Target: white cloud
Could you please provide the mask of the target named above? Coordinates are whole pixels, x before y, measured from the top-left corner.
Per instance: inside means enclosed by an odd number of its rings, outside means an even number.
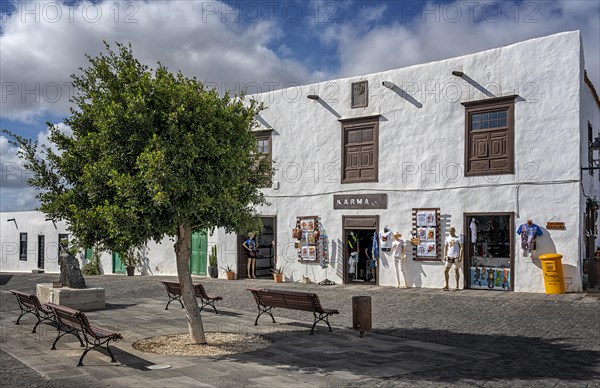
[[[365,23],[369,23],[376,22],[380,21],[383,17],[388,8],[386,4],[381,4],[377,6],[367,7],[360,10],[357,17]]]
[[[306,82],[316,79],[319,73],[312,74],[305,66],[290,59],[280,58],[266,46],[276,37],[282,37],[282,31],[271,21],[244,23],[237,21],[233,10],[220,2],[180,1],[126,2],[82,3],[72,8],[57,2],[35,2],[19,3],[18,11],[9,17],[4,16],[0,67],[2,71],[2,117],[25,121],[35,120],[49,113],[61,116],[68,114],[69,96],[72,92],[69,87],[70,75],[88,64],[83,54],[95,56],[103,49],[102,41],[132,43],[135,55],[143,62],[155,68],[158,60],[173,71],[178,70],[226,90],[240,90],[240,85],[251,82],[261,85],[276,82],[280,88],[290,82]]]
[[[396,15],[397,21],[383,25],[376,25],[364,32],[365,23],[358,18],[327,27],[320,36],[324,43],[336,45],[341,65],[338,77],[357,75],[434,61],[503,46],[532,38],[570,30],[582,30],[586,67],[594,85],[600,85],[600,1],[565,0],[550,2],[457,2],[446,4],[424,2],[420,9],[413,9],[414,19],[409,23],[403,23],[409,19],[405,13]]]
[[[19,157],[17,149],[9,143],[8,138],[4,136],[0,136],[0,188],[5,189],[15,190],[29,188],[27,181],[33,176],[33,172],[25,168],[26,162]],[[59,151],[55,147],[49,140],[49,132],[47,129],[38,133],[36,137],[39,146],[45,145],[55,152]],[[59,123],[55,126],[63,133],[72,134],[71,128],[63,123]],[[34,196],[30,194],[29,199],[25,198],[27,203]],[[16,198],[20,198],[17,194],[14,194]]]

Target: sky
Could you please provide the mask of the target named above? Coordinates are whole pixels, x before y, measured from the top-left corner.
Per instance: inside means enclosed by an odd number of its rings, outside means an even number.
[[[69,115],[69,97],[75,92],[70,86],[70,75],[87,66],[86,54],[96,56],[103,48],[103,42],[131,43],[136,57],[153,68],[159,61],[173,71],[180,70],[187,76],[194,76],[223,93],[230,91],[254,93],[314,82],[376,72],[459,56],[564,31],[580,30],[583,38],[586,68],[596,88],[600,91],[600,0],[496,1],[379,1],[375,0],[321,1],[298,0],[220,1],[175,0],[171,1],[16,1],[0,0],[0,74],[1,82],[0,127],[47,144],[47,122],[58,124],[66,133],[70,129],[60,123]],[[27,185],[28,172],[5,137],[0,135],[0,211],[34,210],[38,204],[35,191]]]

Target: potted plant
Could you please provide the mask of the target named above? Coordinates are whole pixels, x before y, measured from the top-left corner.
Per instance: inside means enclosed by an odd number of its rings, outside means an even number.
[[[211,248],[211,252],[209,256],[209,265],[208,269],[209,275],[212,278],[218,278],[217,255],[217,246],[215,245]]]
[[[134,276],[136,266],[139,262],[139,259],[137,255],[136,248],[130,248],[124,252],[120,257],[122,262],[124,263],[126,267],[126,271],[128,276]]]
[[[277,267],[278,257],[279,256],[275,256],[274,261],[274,266],[275,267],[270,270],[273,274],[274,279],[275,283],[282,283],[284,274],[283,271],[283,267]]]
[[[273,269],[271,269],[272,274],[273,272],[274,282],[277,283],[283,283],[283,275],[284,277],[283,269],[282,267],[278,268],[277,267]]]
[[[224,271],[228,280],[234,280],[235,278],[235,273],[232,268],[228,265],[225,267],[221,267]]]
[[[598,201],[594,196],[594,198],[590,198],[588,197],[586,202],[587,206],[587,207],[593,211],[595,211],[599,209],[600,205]]]

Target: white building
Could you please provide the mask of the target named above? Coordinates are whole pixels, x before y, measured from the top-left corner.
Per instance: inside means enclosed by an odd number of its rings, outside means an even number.
[[[364,250],[371,251],[370,237],[385,228],[403,234],[407,257],[400,272],[390,252],[381,251],[374,281],[381,286],[443,287],[443,241],[452,225],[463,239],[464,259],[460,266],[461,287],[540,292],[545,290],[538,255],[556,252],[562,254],[567,291],[581,291],[583,279],[583,261],[587,254],[587,229],[597,221],[586,216],[586,199],[600,197],[599,171],[581,169],[594,165],[588,146],[600,131],[600,99],[586,75],[580,32],[575,30],[491,50],[441,61],[254,95],[267,106],[258,119],[262,129],[257,133],[263,152],[270,152],[277,170],[271,188],[264,189],[270,204],[260,209],[267,226],[259,236],[260,256],[277,256],[288,281],[298,281],[306,277],[315,283],[329,278],[337,283],[370,281]],[[4,248],[19,241],[19,233],[29,233],[30,239],[43,233],[48,241],[57,239],[53,224],[40,217],[28,224],[23,218],[34,219],[33,213],[2,213],[2,271],[27,271],[37,268],[35,244],[29,242],[26,262],[19,260],[18,250]],[[208,244],[218,244],[220,265],[231,264],[245,277],[246,255],[241,248],[242,238],[219,230],[208,238]],[[152,274],[176,274],[172,242],[166,239],[160,244],[150,246],[142,272]],[[535,252],[525,256],[516,229],[530,219],[541,228]],[[303,240],[291,237],[298,221],[308,224],[317,217],[321,234],[312,246],[313,233],[306,233]],[[349,232],[358,237],[360,255],[354,277],[350,275],[348,258],[355,245]],[[195,272],[204,275],[206,239],[198,236],[194,248],[200,252]],[[117,269],[109,255],[102,257],[106,274]],[[46,271],[58,270],[47,253]],[[269,258],[259,260],[259,266],[274,265]],[[15,217],[19,230],[5,221]],[[475,237],[470,227],[474,218],[477,224]],[[330,265],[321,268],[324,256]],[[325,257],[319,240],[327,247]],[[411,236],[420,237],[411,245]],[[450,285],[455,285],[451,270]]]

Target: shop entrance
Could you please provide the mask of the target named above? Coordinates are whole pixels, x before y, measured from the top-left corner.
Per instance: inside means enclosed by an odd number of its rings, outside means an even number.
[[[373,239],[379,228],[379,216],[342,216],[344,243],[344,263],[343,268],[344,284],[378,284],[379,272],[379,267],[372,268],[369,264],[369,259],[372,258],[372,249]]]
[[[513,213],[464,213],[465,232],[465,249],[466,257],[464,271],[466,275],[466,288],[505,291],[513,290],[514,278],[513,268],[514,264],[514,238],[515,230]]]
[[[262,230],[254,237],[256,242],[257,250],[256,267],[255,272],[257,277],[272,277],[271,269],[274,269],[274,259],[276,251],[276,233],[277,225],[275,216],[263,216],[261,219],[263,226]],[[248,235],[238,235],[237,242],[238,246],[237,275],[239,279],[248,278],[248,252],[242,245],[244,241],[248,238]]]

